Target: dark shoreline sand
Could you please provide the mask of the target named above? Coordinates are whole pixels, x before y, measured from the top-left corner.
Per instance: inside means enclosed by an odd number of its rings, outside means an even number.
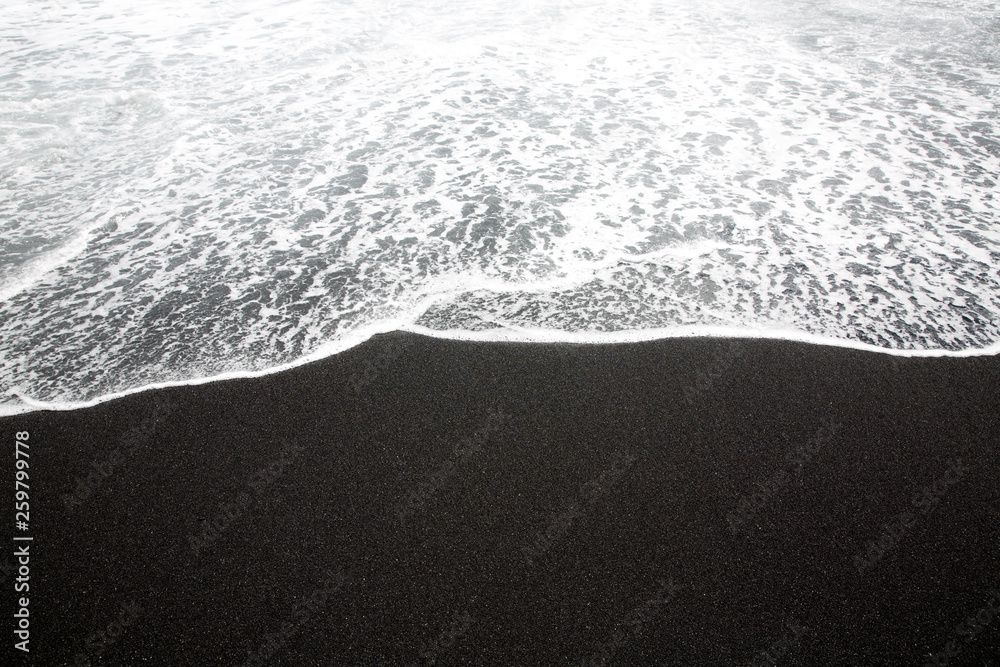
[[[481,343],[440,340],[402,333],[380,336],[339,356],[266,377],[151,391],[83,410],[1,417],[2,433],[12,447],[15,431],[31,432],[30,659],[13,650],[10,630],[4,650],[21,664],[192,665],[231,664],[322,665],[535,665],[924,664],[932,653],[949,665],[1000,663],[1000,357],[908,358],[782,341],[687,339],[608,345]],[[4,562],[4,611],[11,629],[14,596],[9,555]],[[13,459],[8,456],[7,489],[13,488]]]

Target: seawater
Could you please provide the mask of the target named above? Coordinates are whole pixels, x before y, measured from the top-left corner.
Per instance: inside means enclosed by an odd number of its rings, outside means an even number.
[[[398,329],[458,338],[596,342],[682,335],[753,335],[849,345],[899,354],[986,354],[1000,344],[1000,200],[1000,5],[977,0],[909,1],[692,0],[662,1],[519,0],[156,2],[96,0],[5,3],[0,38],[0,411],[50,404],[76,405],[148,386],[267,372],[343,350],[379,331]]]

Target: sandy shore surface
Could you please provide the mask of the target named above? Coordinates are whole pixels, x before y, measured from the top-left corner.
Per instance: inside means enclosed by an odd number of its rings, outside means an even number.
[[[23,665],[597,665],[1000,664],[1000,358],[906,358],[783,341],[682,339],[618,345],[520,344],[447,341],[400,333],[381,336],[334,358],[267,377],[151,391],[74,412],[38,412],[0,419],[0,432],[13,450],[17,433],[30,435],[30,524],[19,532],[10,506],[7,523],[9,549],[0,562],[8,629],[16,628],[19,596],[29,597],[30,654],[13,648],[19,637],[7,631],[4,651]],[[30,544],[28,593],[15,593],[19,550]],[[15,458],[7,456],[6,487],[14,492]]]

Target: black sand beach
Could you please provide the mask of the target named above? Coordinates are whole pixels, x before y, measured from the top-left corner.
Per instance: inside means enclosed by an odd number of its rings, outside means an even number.
[[[73,412],[40,412],[0,419],[0,432],[13,453],[16,432],[30,433],[30,528],[14,532],[14,508],[8,503],[3,578],[7,664],[68,665],[804,665],[1000,665],[1000,358],[907,358],[789,342],[692,339],[602,346],[469,343],[392,333],[326,360],[268,377],[153,391]],[[15,650],[15,549],[30,543],[30,654]],[[5,489],[14,492],[14,457],[7,455]],[[11,542],[11,531],[34,540]]]

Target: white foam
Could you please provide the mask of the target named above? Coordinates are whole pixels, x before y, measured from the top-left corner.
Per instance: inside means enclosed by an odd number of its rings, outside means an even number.
[[[402,328],[408,332],[441,339],[483,342],[562,343],[600,345],[645,342],[693,337],[776,340],[851,349],[893,356],[921,358],[926,357],[953,357],[958,358],[1000,355],[1000,343],[977,349],[955,350],[901,350],[885,348],[856,341],[826,337],[802,331],[777,329],[753,329],[719,326],[694,326],[625,331],[601,332],[564,332],[542,329],[494,329],[482,331],[473,331],[457,329],[442,331],[412,325]]]
[[[39,281],[47,274],[82,253],[86,247],[87,241],[87,230],[80,230],[54,248],[29,260],[8,273],[0,285],[0,301],[6,300],[28,289]]]
[[[290,363],[259,371],[244,371],[223,373],[181,381],[170,381],[153,383],[108,394],[85,401],[45,401],[32,398],[23,389],[17,388],[10,390],[9,395],[16,397],[21,404],[0,403],[0,417],[14,415],[43,410],[56,411],[68,411],[87,408],[125,397],[153,390],[199,385],[229,380],[255,378],[283,372],[340,353],[367,341],[376,335],[388,333],[401,329],[401,322],[386,322],[382,326],[360,329],[314,353]]]
[[[533,340],[603,340],[709,330],[788,332],[903,354],[990,350],[1000,338],[1000,291],[995,96],[1000,81],[989,51],[988,11],[966,2],[905,8],[894,1],[785,3],[697,0],[594,3],[587,0],[444,0],[402,5],[392,0],[346,5],[310,0],[192,4],[176,0],[143,7],[130,0],[102,0],[98,8],[52,2],[42,17],[33,3],[15,5],[4,17],[26,37],[0,58],[15,77],[5,83],[0,163],[0,382],[42,402],[73,404],[141,387],[281,368],[355,345],[359,330],[412,327],[477,336],[521,335]]]
[[[729,327],[691,326],[641,331],[596,332],[564,332],[542,329],[495,329],[484,331],[455,330],[442,331],[411,324],[406,325],[396,321],[396,327],[370,327],[318,352],[288,364],[265,370],[226,373],[184,381],[154,383],[79,402],[48,402],[34,399],[17,389],[10,392],[21,404],[0,403],[0,417],[12,416],[37,411],[70,411],[91,407],[121,398],[153,390],[201,385],[221,381],[262,377],[282,372],[338,354],[364,342],[376,335],[400,331],[438,339],[480,342],[506,342],[548,344],[572,344],[604,345],[699,337],[737,339],[777,340],[851,349],[892,356],[920,358],[939,357],[967,358],[1000,355],[1000,343],[981,349],[951,350],[895,350],[842,339],[830,338],[793,330],[751,330]]]

